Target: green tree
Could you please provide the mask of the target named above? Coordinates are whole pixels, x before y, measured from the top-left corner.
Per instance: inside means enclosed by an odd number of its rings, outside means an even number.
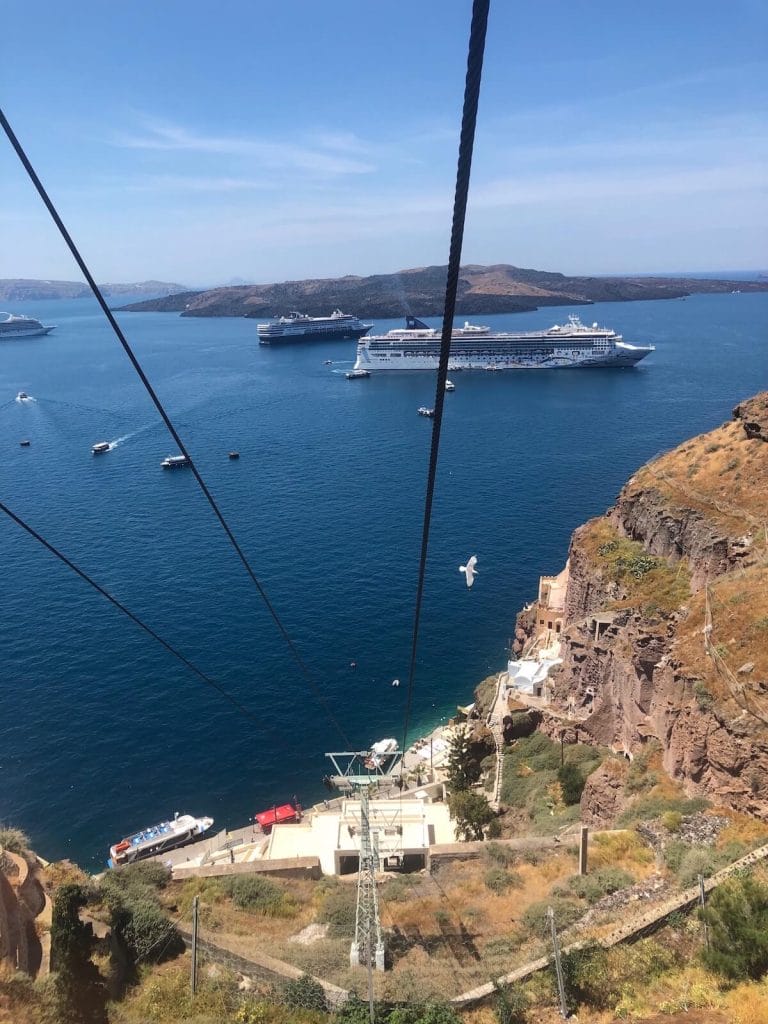
[[[87,896],[81,886],[72,884],[59,887],[54,900],[51,930],[51,967],[55,974],[53,985],[53,1002],[48,1017],[52,1024],[107,1024],[106,991],[97,968],[90,960],[94,939],[91,925],[83,923],[79,916],[80,909],[87,904]]]
[[[730,879],[714,891],[707,906],[699,913],[709,929],[709,948],[702,952],[702,958],[708,967],[732,980],[761,978],[768,970],[768,886],[749,875]]]
[[[325,993],[322,985],[316,980],[307,974],[303,974],[299,978],[288,981],[283,988],[283,1000],[284,1005],[293,1009],[305,1009],[326,1013],[328,1009]]]
[[[566,763],[558,769],[557,775],[561,788],[564,803],[569,806],[579,802],[585,785],[586,780],[579,768],[572,764]]]
[[[498,1024],[524,1024],[527,1020],[527,1010],[529,1002],[525,992],[519,987],[515,985],[501,985],[497,982],[493,982],[496,993],[494,1009]]]
[[[456,821],[455,829],[456,837],[465,841],[480,840],[484,839],[484,828],[495,819],[495,813],[484,795],[466,790],[459,790],[451,793],[449,800],[449,806],[451,815]]]
[[[455,731],[450,741],[446,765],[447,779],[448,788],[451,793],[468,790],[480,777],[480,766],[475,761],[472,755],[469,734],[465,727]]]

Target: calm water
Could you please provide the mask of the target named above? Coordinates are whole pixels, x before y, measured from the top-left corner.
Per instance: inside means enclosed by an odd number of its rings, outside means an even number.
[[[297,794],[305,803],[321,795],[326,750],[345,749],[302,677],[188,472],[164,473],[158,464],[174,447],[93,302],[29,303],[22,311],[59,325],[53,336],[0,346],[0,492],[7,503],[258,714],[259,728],[243,718],[6,519],[0,520],[2,685],[0,724],[0,819],[24,827],[44,855],[101,864],[110,841],[176,810],[213,814],[219,826],[240,824],[256,811]],[[430,428],[415,410],[435,398],[429,373],[347,382],[354,343],[259,348],[253,320],[187,320],[164,314],[120,314],[122,325],[354,746],[401,733],[406,687],[390,687],[407,669]],[[458,374],[446,407],[413,718],[413,733],[432,725],[467,700],[476,681],[502,666],[516,610],[535,593],[538,575],[560,570],[572,528],[610,505],[625,479],[648,457],[726,419],[737,400],[768,386],[768,295],[743,294],[597,306],[580,313],[620,330],[628,341],[653,342],[658,350],[634,371],[531,371],[514,374]],[[487,318],[495,326],[528,329],[566,319],[567,309]],[[481,575],[469,593],[456,566],[476,552]],[[116,449],[97,459],[89,451],[95,440],[120,441]],[[36,397],[36,403],[15,403],[19,389]]]

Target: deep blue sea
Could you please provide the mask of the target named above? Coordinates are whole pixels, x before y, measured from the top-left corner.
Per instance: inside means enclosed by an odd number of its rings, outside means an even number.
[[[102,866],[109,843],[176,810],[215,816],[218,827],[242,825],[254,812],[297,795],[305,803],[323,795],[324,751],[344,749],[188,472],[163,472],[159,464],[175,447],[94,301],[27,303],[21,311],[59,325],[51,336],[0,345],[0,493],[5,502],[256,713],[260,726],[246,720],[6,518],[0,521],[2,692],[0,716],[0,820],[25,828],[44,857],[73,857],[87,867]],[[349,382],[342,376],[354,357],[354,342],[259,348],[255,321],[122,313],[119,320],[353,746],[401,734],[407,687],[390,684],[407,673],[431,422],[416,415],[417,406],[434,404],[434,376],[422,373]],[[529,329],[563,321],[570,311],[615,328],[629,341],[658,347],[636,370],[544,371],[455,375],[456,391],[447,396],[412,721],[413,735],[449,716],[482,677],[502,667],[516,612],[536,591],[538,574],[560,571],[574,527],[608,507],[635,468],[656,453],[728,419],[735,402],[768,386],[768,294],[728,294],[484,318],[495,328]],[[470,592],[456,567],[474,553],[481,573]],[[93,442],[120,440],[107,456],[92,457]],[[16,403],[19,389],[36,402]]]

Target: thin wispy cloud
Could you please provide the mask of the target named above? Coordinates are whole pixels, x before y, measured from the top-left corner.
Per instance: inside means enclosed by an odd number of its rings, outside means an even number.
[[[248,158],[266,169],[299,171],[312,174],[329,176],[367,174],[377,169],[371,162],[349,155],[349,137],[343,137],[341,146],[329,135],[321,145],[305,146],[242,135],[220,135],[197,133],[179,125],[147,118],[138,133],[120,133],[112,139],[112,144],[120,148],[175,153],[191,153]]]

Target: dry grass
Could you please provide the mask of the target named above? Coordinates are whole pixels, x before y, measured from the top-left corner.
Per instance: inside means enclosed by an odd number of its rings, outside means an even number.
[[[720,578],[709,586],[712,627],[711,641],[731,671],[735,673],[744,663],[753,662],[754,668],[750,674],[739,676],[739,680],[753,699],[768,706],[768,696],[757,685],[768,678],[768,567],[755,565]],[[687,673],[700,676],[713,696],[726,699],[730,690],[704,647],[705,594],[703,590],[689,601],[689,614],[679,627],[674,653],[681,661]]]
[[[642,469],[630,481],[628,493],[650,488],[660,491],[675,507],[696,509],[719,531],[733,537],[752,532],[755,522],[762,523],[765,517],[765,495],[768,491],[768,445],[759,440],[746,438],[741,422],[730,422],[706,434],[696,437]]]
[[[587,555],[594,572],[599,578],[618,584],[622,597],[606,604],[606,609],[639,608],[649,614],[655,612],[670,613],[686,603],[690,595],[690,578],[686,561],[682,560],[673,566],[663,559],[648,555],[642,544],[623,537],[607,519],[599,518],[590,521],[579,533],[581,548]]]
[[[604,867],[618,867],[628,872],[641,881],[655,871],[655,860],[653,852],[634,830],[628,830],[596,836],[589,852],[589,864],[591,869],[598,869]]]

